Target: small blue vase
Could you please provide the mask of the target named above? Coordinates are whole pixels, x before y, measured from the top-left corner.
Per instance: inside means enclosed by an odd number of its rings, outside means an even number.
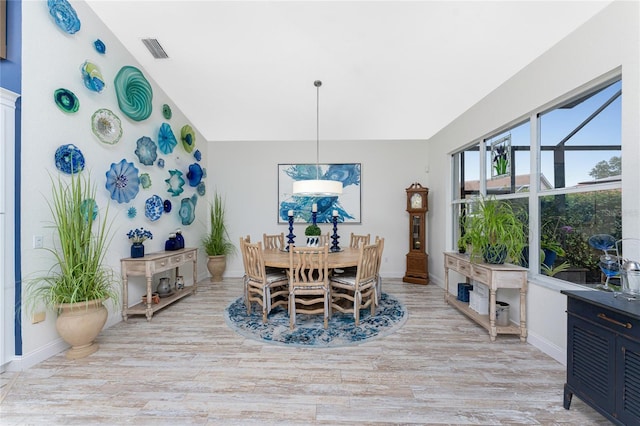
[[[131,258],[139,258],[144,257],[144,245],[141,243],[135,243],[131,245]]]

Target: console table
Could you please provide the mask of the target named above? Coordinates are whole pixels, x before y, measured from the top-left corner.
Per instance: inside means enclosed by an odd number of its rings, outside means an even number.
[[[491,341],[494,341],[498,334],[519,334],[522,342],[526,341],[527,334],[526,321],[527,269],[511,264],[500,264],[472,263],[468,255],[450,252],[444,252],[445,292],[445,302],[456,308],[480,325],[489,331]],[[468,303],[457,300],[449,291],[449,270],[453,270],[466,277],[466,283],[471,279],[489,286],[489,315],[481,315],[470,308]],[[499,288],[516,288],[520,290],[520,325],[496,326],[496,293]]]
[[[154,312],[180,299],[197,291],[197,248],[186,248],[174,251],[165,251],[147,254],[141,258],[121,258],[121,270],[123,286],[123,308],[122,312],[123,320],[127,321],[128,315],[145,315],[150,322]],[[193,285],[187,286],[179,290],[175,289],[173,294],[160,299],[160,303],[154,304],[152,300],[152,282],[154,274],[169,270],[175,269],[175,275],[179,276],[179,267],[190,262],[193,264]],[[147,303],[140,303],[128,308],[128,276],[144,276],[146,280]]]

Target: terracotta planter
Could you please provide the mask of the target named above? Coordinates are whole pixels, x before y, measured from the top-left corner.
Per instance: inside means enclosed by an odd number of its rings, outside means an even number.
[[[222,281],[223,274],[226,268],[226,256],[222,255],[217,256],[209,256],[208,258],[207,267],[209,272],[211,276],[211,282],[218,282]]]
[[[85,357],[97,351],[99,347],[94,341],[104,326],[108,316],[108,311],[103,305],[103,300],[92,300],[94,301],[83,302],[72,304],[62,304],[58,306],[59,310],[59,314],[56,323],[56,329],[65,342],[71,345],[71,349],[67,350],[66,357],[69,359],[76,359]]]

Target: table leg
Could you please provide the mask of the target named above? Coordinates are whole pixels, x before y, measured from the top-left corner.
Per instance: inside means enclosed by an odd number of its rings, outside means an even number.
[[[152,302],[153,304],[152,297],[152,276],[151,276],[146,277],[147,300],[146,317],[148,321],[151,321],[151,319],[153,315]]]
[[[448,303],[449,295],[449,268],[445,267],[447,266],[445,265],[444,273],[445,283],[445,293],[444,298],[446,303]]]
[[[127,276],[126,271],[123,271],[122,278],[123,287],[122,288],[123,298],[123,302],[122,313],[123,321],[127,322],[128,316],[127,312],[128,306],[128,280]]]
[[[197,253],[198,252],[194,253],[193,264],[193,286],[194,286],[193,290],[193,294],[196,294],[197,290]]]
[[[497,334],[497,330],[495,321],[496,319],[496,312],[495,308],[496,300],[496,289],[490,289],[489,306],[490,331],[490,340],[495,341]]]
[[[526,316],[526,288],[521,286],[520,291],[520,327],[521,331],[520,340],[525,343],[527,337]]]

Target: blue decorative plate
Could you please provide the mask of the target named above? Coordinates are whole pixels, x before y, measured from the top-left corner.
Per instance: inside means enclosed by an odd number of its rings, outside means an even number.
[[[48,0],[49,13],[53,18],[58,27],[69,34],[73,34],[80,30],[81,24],[76,13],[75,9],[71,6],[67,0]]]
[[[55,153],[55,164],[57,169],[66,174],[71,174],[79,172],[83,170],[85,166],[85,160],[81,151],[73,144],[66,144],[68,145],[63,145],[58,148]]]
[[[153,165],[153,164],[157,157],[157,147],[155,143],[148,136],[144,136],[137,140],[137,147],[134,153],[137,155],[140,162],[145,165]]]
[[[181,200],[181,206],[179,211],[179,215],[181,219],[183,225],[190,225],[194,221],[195,217],[195,209],[197,201],[197,195],[193,194],[191,198],[185,198]]]
[[[80,210],[86,222],[89,222],[89,214],[91,211],[91,219],[92,223],[97,217],[98,211],[98,206],[95,200],[91,198],[87,198],[81,202],[80,206]]]
[[[177,144],[177,141],[169,124],[164,122],[159,129],[158,140],[158,147],[163,154],[167,155],[173,152],[174,148]]]
[[[169,185],[168,191],[174,196],[178,196],[184,191],[183,187],[186,181],[182,177],[182,172],[178,170],[174,169],[169,171],[170,177],[164,181]]]
[[[172,209],[172,205],[171,201],[167,199],[168,200],[165,200],[163,204],[164,210],[165,213],[169,213]]]
[[[145,216],[152,221],[158,220],[161,216],[164,210],[163,200],[157,195],[153,195],[153,196],[147,199],[145,203]]]
[[[203,171],[201,167],[198,163],[194,163],[189,166],[189,170],[187,173],[187,178],[189,182],[189,185],[196,188],[201,181],[203,176]]]
[[[106,46],[102,40],[98,39],[97,38],[94,42],[94,46],[96,51],[101,54],[105,54],[106,52]]]
[[[139,191],[139,187],[140,183],[139,179],[138,170],[133,163],[127,162],[124,158],[118,163],[112,163],[109,171],[106,172],[106,182],[105,187],[111,193],[111,198],[119,203],[126,203],[135,198]]]
[[[104,89],[105,83],[100,70],[98,66],[86,60],[81,67],[81,71],[84,83],[87,88],[91,90],[99,93]]]

